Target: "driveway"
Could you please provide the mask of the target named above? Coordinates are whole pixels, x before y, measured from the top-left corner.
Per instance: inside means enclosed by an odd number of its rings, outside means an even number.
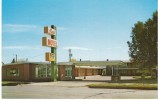
[[[157,98],[158,100],[158,95],[157,97],[158,91],[156,90],[140,90],[122,89],[95,89],[89,88],[86,86],[87,84],[98,83],[105,83],[104,80],[97,81],[91,81],[92,79],[89,82],[88,79],[93,77],[87,77],[87,80],[83,81],[66,81],[48,82],[43,82],[27,84],[15,86],[3,86],[2,89],[2,98],[16,99],[20,98],[18,99],[155,99]],[[99,76],[97,76],[92,78],[95,78],[97,77],[98,79],[99,80]],[[108,79],[108,78],[109,77],[105,78]],[[100,78],[101,80],[101,77]]]

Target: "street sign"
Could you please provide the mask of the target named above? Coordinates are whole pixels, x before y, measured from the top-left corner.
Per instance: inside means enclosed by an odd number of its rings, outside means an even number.
[[[57,47],[57,41],[55,39],[51,39],[46,37],[42,37],[42,46],[55,47]]]
[[[45,55],[46,61],[55,61],[55,54],[53,53],[46,52]]]
[[[44,28],[44,33],[50,35],[56,35],[56,33],[55,29],[51,28],[47,26],[45,27]]]

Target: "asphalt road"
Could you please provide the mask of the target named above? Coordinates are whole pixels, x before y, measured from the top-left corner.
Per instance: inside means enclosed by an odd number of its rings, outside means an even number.
[[[8,99],[18,99],[16,98],[23,99],[108,99],[108,98],[112,99],[116,98],[117,99],[153,99],[158,98],[158,91],[154,90],[138,90],[120,89],[92,89],[87,87],[67,86],[68,87],[60,86],[43,86],[25,85],[21,85],[23,86],[17,85],[19,86],[6,86],[2,87],[3,90],[2,94],[2,98]]]
[[[27,84],[15,86],[3,86],[2,89],[2,98],[5,99],[155,99],[157,98],[158,100],[158,91],[156,90],[141,90],[123,89],[94,89],[86,87],[87,84],[96,83],[104,83],[102,82],[81,81],[59,81],[57,82],[44,82]]]

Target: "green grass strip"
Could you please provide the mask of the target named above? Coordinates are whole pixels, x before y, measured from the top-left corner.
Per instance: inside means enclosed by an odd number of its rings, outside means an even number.
[[[101,88],[116,89],[135,89],[150,90],[157,90],[158,84],[125,84],[121,83],[121,84],[116,83],[118,84],[109,83],[106,83],[102,84],[92,84],[86,85],[90,88]]]
[[[9,81],[2,81],[2,86],[15,86],[19,84],[28,84],[28,82],[21,82]]]

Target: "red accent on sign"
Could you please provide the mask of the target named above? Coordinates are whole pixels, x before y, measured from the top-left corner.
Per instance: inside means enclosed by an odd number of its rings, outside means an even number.
[[[53,39],[48,39],[48,43],[47,41],[48,45],[48,46],[55,47],[57,47],[57,41]]]

